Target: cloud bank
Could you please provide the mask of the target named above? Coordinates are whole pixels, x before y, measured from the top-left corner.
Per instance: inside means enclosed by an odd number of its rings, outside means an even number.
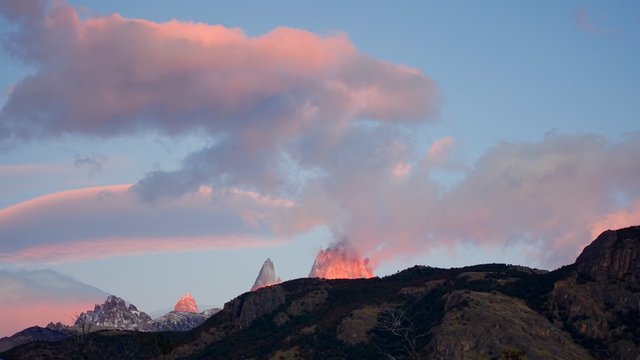
[[[280,28],[254,38],[225,26],[175,21],[159,23],[115,15],[81,18],[75,9],[63,2],[0,0],[0,12],[16,26],[4,44],[6,50],[36,70],[13,87],[0,114],[0,142],[5,144],[70,135],[90,137],[109,137],[153,131],[172,137],[197,132],[208,136],[210,144],[186,156],[177,169],[152,171],[131,187],[76,190],[35,200],[0,210],[0,256],[7,261],[39,260],[50,256],[64,259],[109,254],[247,244],[272,244],[274,239],[286,239],[321,225],[330,228],[336,239],[349,239],[356,251],[371,258],[371,267],[394,257],[411,256],[435,247],[472,243],[481,246],[523,246],[534,262],[550,267],[569,262],[601,227],[638,222],[640,136],[634,133],[619,141],[592,134],[549,134],[539,141],[524,143],[505,142],[492,147],[471,166],[451,160],[457,142],[451,136],[437,140],[421,155],[417,133],[438,112],[438,89],[426,75],[413,68],[376,59],[360,52],[343,33],[322,36],[300,29]],[[434,175],[437,171],[454,171],[463,179],[453,184],[440,183]],[[223,203],[211,200],[204,189],[229,189]]]
[[[50,322],[60,322],[68,324],[73,323],[75,315],[92,308],[97,303],[102,303],[108,294],[96,288],[87,285],[51,270],[39,270],[12,272],[0,270],[0,319],[0,337],[9,336],[18,331],[34,325],[45,326]]]

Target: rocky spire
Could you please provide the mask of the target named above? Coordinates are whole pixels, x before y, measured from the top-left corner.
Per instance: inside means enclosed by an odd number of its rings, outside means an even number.
[[[369,259],[361,257],[353,247],[345,240],[343,240],[330,246],[326,249],[320,251],[317,255],[309,275],[312,278],[339,279],[370,278],[374,276],[372,271],[368,265]]]
[[[187,292],[184,296],[179,299],[174,308],[174,311],[179,312],[185,312],[198,313],[198,309],[197,304],[195,300],[189,292]]]
[[[270,286],[282,282],[280,278],[275,276],[276,275],[273,263],[269,257],[263,265],[256,279],[254,284],[250,290],[253,291],[263,287]]]

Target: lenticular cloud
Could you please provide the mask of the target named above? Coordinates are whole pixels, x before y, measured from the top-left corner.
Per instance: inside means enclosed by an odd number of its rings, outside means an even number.
[[[183,251],[218,248],[239,248],[273,246],[282,242],[271,235],[268,224],[270,218],[278,208],[292,206],[288,201],[237,190],[202,188],[197,192],[157,203],[152,206],[137,201],[129,185],[115,185],[73,190],[47,195],[8,207],[0,210],[0,261],[7,262],[45,261],[68,261],[118,255]]]

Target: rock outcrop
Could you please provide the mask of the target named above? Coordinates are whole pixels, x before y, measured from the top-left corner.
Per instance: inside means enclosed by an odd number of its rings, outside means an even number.
[[[640,358],[640,225],[614,231],[607,231],[603,233],[582,252],[570,269],[568,276],[556,282],[549,298],[550,310],[557,324],[568,331],[588,348],[601,354],[605,357],[626,360],[636,360]]]
[[[264,263],[260,270],[260,271],[250,291],[254,291],[260,288],[277,284],[283,282],[280,278],[276,276],[274,265],[269,257]]]
[[[640,235],[640,226],[637,226],[615,231],[609,230],[601,234],[597,239],[584,249],[580,256],[576,260],[575,265],[581,276],[599,280],[611,280],[624,281],[627,286],[633,290],[640,290],[640,241],[637,240]]]
[[[267,314],[271,314],[275,310],[281,305],[285,303],[285,292],[283,288],[278,286],[272,286],[256,292],[252,292],[244,296],[239,297],[225,304],[224,310],[233,314],[234,327],[237,329],[245,328],[257,319]]]
[[[526,356],[528,360],[548,360],[555,359],[578,360],[588,360],[592,358],[588,352],[573,342],[569,334],[557,328],[545,318],[531,309],[521,300],[512,298],[497,292],[481,292],[458,290],[446,295],[444,299],[445,305],[445,315],[439,324],[430,331],[435,335],[429,344],[429,351],[435,359],[463,360],[468,359],[504,359],[509,354]]]

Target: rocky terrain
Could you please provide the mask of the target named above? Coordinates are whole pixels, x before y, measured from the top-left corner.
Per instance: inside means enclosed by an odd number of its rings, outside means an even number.
[[[640,286],[640,226],[602,233],[579,257],[575,263],[550,272],[503,264],[491,264],[449,269],[416,266],[388,277],[352,280],[299,279],[245,293],[224,305],[224,309],[193,330],[186,332],[149,333],[125,331],[103,331],[91,334],[80,341],[71,339],[48,343],[39,342],[22,345],[0,355],[3,359],[28,359],[37,358],[70,359],[87,357],[101,359],[378,359],[597,359],[637,360],[640,356]]]
[[[111,294],[107,299],[104,304],[96,304],[94,310],[81,313],[75,322],[75,327],[88,327],[102,329],[133,330],[149,331],[154,330],[150,324],[152,320],[150,316],[145,313],[138,310],[135,305],[131,304],[127,306],[124,300]]]

